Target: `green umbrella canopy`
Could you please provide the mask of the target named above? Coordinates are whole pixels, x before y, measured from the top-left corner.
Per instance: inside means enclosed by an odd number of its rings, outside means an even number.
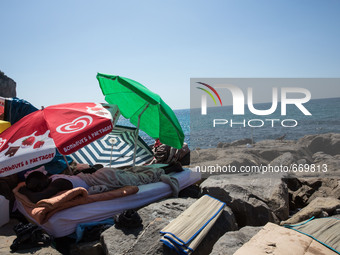
[[[109,103],[118,105],[122,115],[126,118],[130,120],[130,122],[136,126],[138,125],[138,118],[141,113],[139,128],[150,136],[155,139],[159,138],[160,142],[179,149],[183,146],[184,138],[184,134],[177,118],[171,108],[162,100],[160,96],[154,93],[141,84],[133,80],[118,76],[98,73],[97,78],[103,93],[105,96],[105,100]]]

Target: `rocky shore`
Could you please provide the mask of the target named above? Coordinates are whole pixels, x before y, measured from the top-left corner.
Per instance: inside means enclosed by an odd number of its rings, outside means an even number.
[[[202,181],[182,191],[179,198],[168,198],[137,210],[143,221],[143,227],[131,230],[123,229],[118,229],[114,226],[103,232],[99,241],[91,243],[83,243],[72,247],[71,254],[172,254],[174,253],[161,243],[159,231],[196,201],[202,194],[208,194],[226,203],[227,206],[218,220],[198,248],[193,254],[232,254],[258,232],[266,223],[270,222],[280,225],[286,223],[293,224],[312,217],[323,217],[339,213],[340,205],[340,134],[307,135],[297,141],[273,140],[262,141],[251,145],[248,139],[229,144],[221,143],[218,148],[208,149],[198,149],[191,152],[191,167],[204,166],[229,165],[239,170],[244,166],[289,166],[293,165],[305,166],[296,172],[250,173],[203,173]],[[311,164],[316,169],[327,165],[327,171],[311,171]],[[10,234],[3,234],[2,238],[7,238],[7,244],[12,238]],[[36,251],[19,252],[23,254],[40,254]],[[6,249],[6,244],[1,239],[2,249]],[[46,254],[60,254],[48,250]]]
[[[246,139],[237,141],[230,143],[218,143],[217,148],[203,149],[198,148],[191,152],[191,161],[192,167],[201,169],[202,175],[207,178],[213,174],[230,173],[240,173],[243,169],[243,173],[261,173],[264,175],[271,173],[278,177],[287,176],[292,177],[296,176],[315,177],[338,176],[340,172],[340,133],[327,133],[329,134],[311,135],[307,135],[296,141],[288,140],[264,140],[251,145],[251,139]],[[230,169],[235,171],[218,172],[218,167],[223,167],[224,165],[226,170]],[[267,170],[262,173],[261,170]]]

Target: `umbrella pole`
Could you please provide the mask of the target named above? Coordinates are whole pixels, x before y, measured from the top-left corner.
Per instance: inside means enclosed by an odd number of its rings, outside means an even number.
[[[141,116],[149,106],[149,104],[147,104],[145,108],[143,110],[139,115],[138,118],[138,122],[136,132],[135,139],[134,144],[135,142],[133,157],[133,167],[135,166],[136,156],[137,145],[137,141],[139,133],[140,120]]]
[[[65,155],[63,155],[63,157],[66,163],[68,171],[68,174],[72,174],[72,171],[69,165]]]
[[[111,169],[112,161],[113,147],[113,142],[111,148],[110,162],[110,167]]]

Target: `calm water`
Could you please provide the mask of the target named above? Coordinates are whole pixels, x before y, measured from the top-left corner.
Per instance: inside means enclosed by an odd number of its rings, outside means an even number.
[[[257,116],[247,111],[244,116],[232,116],[232,106],[218,107],[208,108],[208,113],[205,117],[201,115],[200,109],[187,109],[174,111],[181,125],[185,135],[185,142],[188,143],[191,149],[198,147],[204,148],[215,147],[218,142],[230,142],[241,139],[253,137],[254,142],[267,139],[274,139],[286,134],[285,139],[292,140],[296,140],[307,134],[318,134],[332,132],[340,132],[340,98],[334,98],[330,99],[314,99],[303,105],[312,113],[312,116],[304,116],[301,111],[294,106],[288,105],[287,110],[287,116],[280,116],[280,106],[270,117],[266,116]],[[260,119],[264,121],[264,126],[251,128],[247,124],[245,128],[243,125],[235,125],[231,128],[230,125],[218,125],[214,128],[212,127],[213,119],[223,119],[241,122],[245,119],[247,121],[251,119]],[[265,119],[295,119],[298,123],[297,127],[291,128],[281,126],[280,122],[275,122],[273,127],[271,127],[271,122],[265,121]],[[153,144],[155,141],[143,132],[139,135],[149,144]],[[255,109],[269,109],[271,104],[268,103],[264,104],[259,104],[255,105]],[[129,121],[122,118],[118,124],[122,125],[131,126]],[[286,125],[293,125],[293,122],[286,122]],[[259,125],[259,122],[253,122],[253,125]]]

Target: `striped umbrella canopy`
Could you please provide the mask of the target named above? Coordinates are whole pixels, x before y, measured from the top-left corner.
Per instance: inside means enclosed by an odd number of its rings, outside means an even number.
[[[131,166],[133,163],[133,158],[135,142],[134,143],[136,129],[131,127],[127,127],[116,125],[112,132],[103,137],[82,148],[70,155],[77,163],[84,163],[92,165],[97,164],[101,164],[107,167],[116,167]],[[148,162],[153,158],[153,154],[149,146],[138,136],[136,160],[136,165],[142,165]]]

